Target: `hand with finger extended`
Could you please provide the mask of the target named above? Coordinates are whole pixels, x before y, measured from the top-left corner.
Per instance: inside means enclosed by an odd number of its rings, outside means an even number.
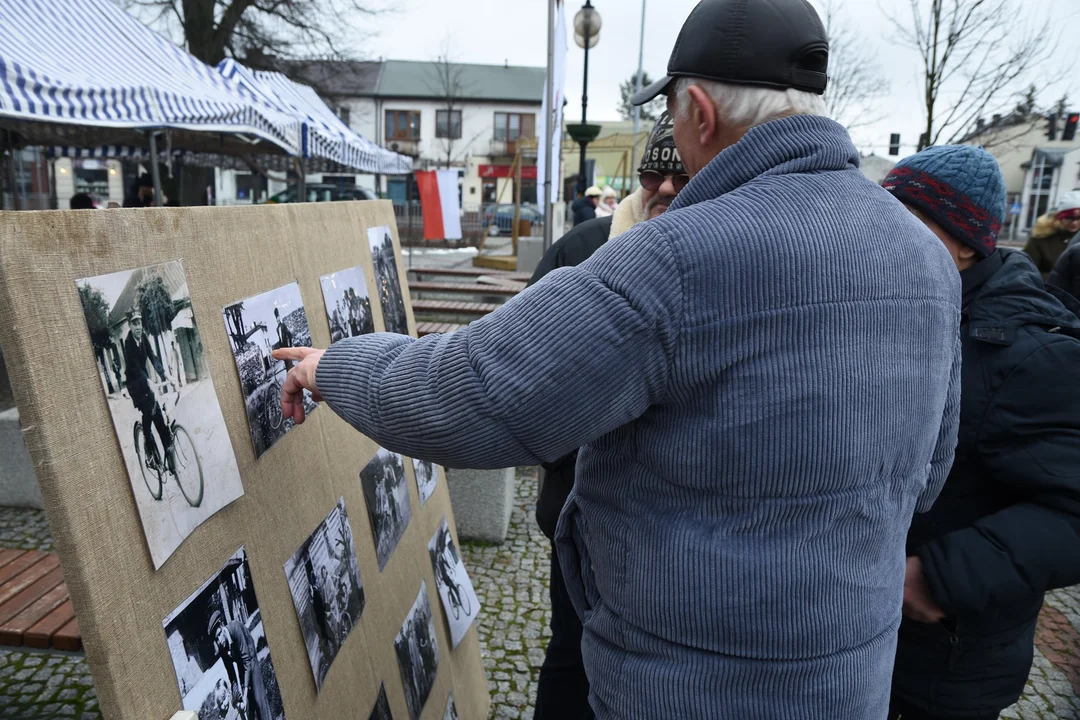
[[[323,402],[316,385],[316,373],[319,362],[326,350],[303,347],[275,349],[272,354],[275,359],[281,361],[291,361],[296,363],[289,372],[283,387],[281,403],[284,418],[293,419],[296,424],[301,424],[305,421],[304,390],[309,391],[316,402]]]

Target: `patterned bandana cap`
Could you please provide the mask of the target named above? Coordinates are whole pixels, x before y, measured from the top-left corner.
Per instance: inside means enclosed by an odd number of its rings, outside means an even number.
[[[665,174],[684,174],[685,170],[673,139],[673,120],[670,114],[665,110],[658,120],[651,134],[639,167],[638,173],[650,171]]]
[[[996,160],[984,150],[969,146],[941,146],[928,149],[901,161],[888,175],[882,185],[898,199],[919,209],[957,240],[972,248],[982,257],[988,257],[996,248],[997,238],[1005,219],[1006,207],[1006,191],[1004,179]]]

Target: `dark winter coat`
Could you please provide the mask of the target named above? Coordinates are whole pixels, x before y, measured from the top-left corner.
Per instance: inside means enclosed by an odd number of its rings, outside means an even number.
[[[126,384],[134,405],[141,410],[148,403],[153,403],[154,397],[150,385],[147,369],[147,361],[151,363],[160,378],[164,378],[165,374],[161,360],[154,352],[147,335],[144,331],[140,342],[135,339],[134,333],[130,332],[124,340],[124,358],[126,370]]]
[[[1048,277],[1046,283],[1057,287],[1069,293],[1076,298],[1080,298],[1080,244],[1074,239],[1058,259]]]
[[[951,717],[984,716],[1008,707],[1021,695],[1032,663],[1034,629],[1045,591],[1080,583],[1080,398],[1080,303],[1063,293],[1060,298],[1045,290],[1036,267],[1023,253],[1001,249],[963,274],[961,418],[956,458],[945,486],[929,513],[914,517],[908,540],[908,553],[920,557],[934,599],[949,616],[943,623],[927,625],[905,619],[901,625],[893,693],[933,714]]]
[[[587,221],[575,227],[549,248],[536,269],[529,283],[531,285],[537,282],[548,273],[558,268],[575,266],[585,261],[609,239],[613,220],[612,216]],[[536,517],[539,527],[549,539],[553,539],[559,516],[573,487],[575,468],[578,452],[576,450],[552,462],[542,464],[545,472],[536,506]]]
[[[1032,236],[1028,241],[1023,249],[1030,257],[1044,277],[1050,272],[1074,235],[1067,232],[1056,232],[1049,235],[1038,237]]]
[[[582,197],[577,199],[572,203],[571,207],[573,215],[573,224],[576,226],[589,220],[595,219],[596,215],[595,207],[590,198]]]

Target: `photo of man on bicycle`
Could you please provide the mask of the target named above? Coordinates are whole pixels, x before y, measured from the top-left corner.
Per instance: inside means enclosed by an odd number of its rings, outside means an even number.
[[[143,327],[142,316],[140,310],[131,310],[127,317],[130,330],[123,343],[127,389],[134,407],[141,415],[147,457],[161,460],[150,427],[155,427],[162,444],[168,471],[174,473],[176,469],[172,435],[150,383],[148,365],[151,365],[162,383],[168,382],[161,359],[155,354]]]
[[[452,644],[455,648],[465,635],[479,611],[479,600],[453,540],[445,516],[440,526],[428,544],[429,554],[436,581],[437,590],[449,625]]]

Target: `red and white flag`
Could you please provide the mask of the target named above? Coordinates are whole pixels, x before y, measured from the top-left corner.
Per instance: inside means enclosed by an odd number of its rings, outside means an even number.
[[[439,170],[437,171],[418,171],[414,173],[417,182],[423,216],[423,235],[425,240],[460,240],[462,236],[459,207],[458,170]]]

